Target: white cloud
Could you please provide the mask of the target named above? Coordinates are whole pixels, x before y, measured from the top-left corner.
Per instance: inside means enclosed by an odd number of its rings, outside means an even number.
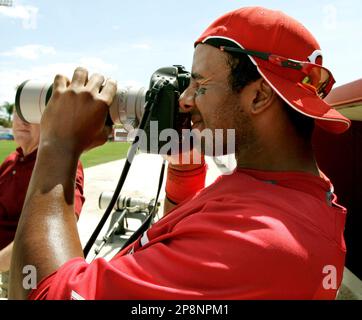
[[[56,50],[52,47],[39,45],[27,45],[25,46],[17,47],[12,50],[0,53],[0,55],[31,60],[35,60],[39,58],[42,55],[52,55],[56,54]]]
[[[0,6],[0,14],[15,19],[19,19],[22,21],[22,25],[24,29],[36,29],[37,27],[37,21],[38,13],[39,9],[37,7],[31,6],[16,5],[12,7]]]

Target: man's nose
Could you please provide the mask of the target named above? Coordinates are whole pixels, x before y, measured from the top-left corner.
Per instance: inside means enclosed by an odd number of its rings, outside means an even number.
[[[183,92],[179,99],[179,103],[180,109],[184,112],[190,112],[195,106],[195,96],[193,90],[189,87]]]

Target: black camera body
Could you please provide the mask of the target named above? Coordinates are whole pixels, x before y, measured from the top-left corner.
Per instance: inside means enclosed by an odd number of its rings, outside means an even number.
[[[158,94],[158,98],[151,111],[151,114],[144,130],[146,134],[146,138],[145,142],[140,144],[140,148],[143,152],[156,154],[165,153],[161,150],[166,144],[170,143],[171,137],[167,140],[164,141],[159,139],[160,135],[163,130],[172,129],[176,131],[179,138],[178,142],[172,141],[174,143],[181,144],[182,134],[182,129],[191,129],[191,115],[188,113],[181,113],[179,110],[179,99],[184,90],[187,88],[190,82],[190,73],[186,71],[184,67],[176,64],[175,66],[158,69],[152,76],[150,82],[149,90],[146,96],[146,102],[149,98],[148,95],[150,94],[152,89],[157,82],[164,80],[162,85]],[[157,123],[157,132],[152,131],[151,123]]]

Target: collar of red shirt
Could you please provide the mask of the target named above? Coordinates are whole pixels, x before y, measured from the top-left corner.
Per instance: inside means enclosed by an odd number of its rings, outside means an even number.
[[[18,147],[16,150],[16,161],[29,162],[35,160],[37,155],[37,149],[36,149],[28,155],[24,156],[22,148]],[[24,160],[21,160],[22,159]]]

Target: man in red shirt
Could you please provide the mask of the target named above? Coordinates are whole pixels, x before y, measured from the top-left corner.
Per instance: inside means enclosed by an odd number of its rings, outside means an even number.
[[[99,75],[88,76],[87,70],[77,68],[71,81],[60,75],[55,78],[53,95],[42,120],[42,136],[37,164],[17,233],[12,262],[11,298],[52,299],[334,299],[342,279],[345,251],[343,236],[345,209],[337,205],[332,185],[319,170],[313,156],[311,137],[314,124],[334,133],[345,132],[351,122],[321,100],[331,89],[334,81],[330,72],[322,67],[321,51],[314,37],[298,22],[282,13],[258,7],[238,9],[219,18],[196,40],[191,82],[179,100],[182,112],[191,112],[193,129],[208,129],[215,134],[217,129],[234,129],[237,169],[230,175],[220,177],[213,185],[203,189],[206,168],[204,164],[182,165],[171,164],[168,169],[166,210],[167,215],[109,262],[99,258],[89,264],[85,261],[74,221],[70,218],[73,208],[71,181],[74,176],[77,159],[84,150],[105,142],[109,129],[105,125],[108,108],[116,92],[116,83],[108,78],[101,90],[104,78]],[[31,292],[22,287],[22,268],[29,265],[35,267],[40,284]],[[62,151],[74,156],[67,161],[56,161]],[[228,142],[224,134],[222,143],[225,151]],[[60,237],[63,247],[57,245]]]
[[[39,141],[40,127],[38,124],[29,124],[22,121],[14,111],[13,122],[13,129],[14,139],[19,147],[4,160],[0,167],[0,278],[0,297],[7,297],[8,275],[13,245],[13,241],[25,198],[31,176],[35,163]],[[75,207],[75,212],[78,219],[84,201],[83,192],[83,168],[79,161],[76,178]]]

